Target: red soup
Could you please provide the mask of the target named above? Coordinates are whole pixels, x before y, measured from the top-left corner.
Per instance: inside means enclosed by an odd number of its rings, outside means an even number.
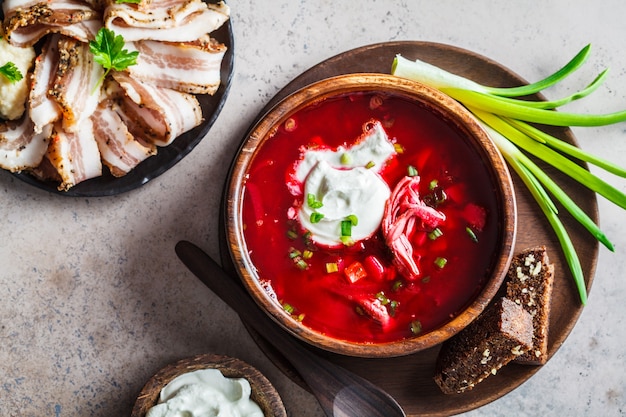
[[[242,213],[247,250],[261,280],[294,319],[315,330],[333,337],[354,342],[390,342],[433,330],[443,325],[470,304],[488,278],[498,240],[497,204],[494,185],[480,156],[457,131],[421,105],[399,97],[370,93],[349,93],[332,98],[294,113],[263,145],[252,161],[246,181]],[[361,142],[374,125],[382,127],[393,152],[382,164],[366,163],[360,170],[372,169],[388,189],[387,199],[380,204],[364,204],[359,218],[351,215],[342,220],[339,244],[320,243],[307,227],[324,217],[324,201],[316,201],[318,196],[306,191],[304,181],[295,173],[309,151],[340,152],[343,164],[352,156],[347,150]],[[350,229],[379,207],[385,207],[380,226],[364,238],[352,239]],[[311,214],[300,214],[306,206]],[[352,168],[338,167],[341,172]]]

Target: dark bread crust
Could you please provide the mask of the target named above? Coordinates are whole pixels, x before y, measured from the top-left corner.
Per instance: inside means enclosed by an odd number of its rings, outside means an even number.
[[[518,304],[506,298],[502,297],[490,305],[474,322],[443,344],[438,356],[434,380],[445,394],[461,393],[470,390],[476,385],[489,376],[497,373],[500,368],[528,350],[532,348],[533,329],[531,315]]]
[[[548,333],[551,299],[554,277],[554,265],[550,263],[545,245],[526,249],[514,256],[511,263],[507,277],[506,294],[507,298],[522,306],[525,310],[529,312],[533,320],[534,333],[533,338],[533,348],[524,354],[515,359],[516,363],[534,365],[544,365],[548,359]]]

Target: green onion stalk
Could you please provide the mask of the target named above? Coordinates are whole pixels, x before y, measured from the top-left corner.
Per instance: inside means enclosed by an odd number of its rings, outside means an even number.
[[[473,113],[488,133],[511,168],[516,172],[535,200],[557,236],[570,269],[582,304],[587,303],[587,293],[583,273],[577,253],[568,233],[560,219],[556,201],[593,236],[609,250],[614,251],[613,245],[591,218],[531,159],[529,155],[545,162],[620,207],[626,209],[626,195],[578,164],[573,159],[594,165],[614,175],[626,178],[626,169],[582,150],[535,127],[531,123],[563,127],[578,126],[602,126],[626,121],[626,110],[604,114],[583,114],[553,111],[568,103],[585,97],[595,91],[607,76],[607,70],[603,71],[585,88],[561,99],[549,101],[533,101],[517,98],[535,94],[560,82],[580,67],[589,56],[591,45],[587,45],[563,67],[543,80],[527,85],[500,88],[485,86],[420,60],[412,61],[398,55],[393,61],[391,74],[416,81],[437,89],[453,98]]]

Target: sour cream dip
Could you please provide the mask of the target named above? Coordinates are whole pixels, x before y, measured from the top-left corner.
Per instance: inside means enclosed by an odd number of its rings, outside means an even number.
[[[251,400],[251,385],[245,378],[227,378],[217,369],[203,369],[182,374],[171,381],[160,391],[159,403],[149,410],[145,417],[263,417],[263,413],[258,404]]]
[[[388,159],[396,153],[394,146],[389,140],[380,122],[376,121],[369,124],[369,128],[355,144],[349,147],[340,147],[335,150],[308,150],[297,168],[297,178],[304,183],[304,200],[299,212],[299,221],[305,229],[311,232],[311,238],[317,243],[329,247],[338,246],[346,243],[342,235],[342,222],[349,218],[353,220],[350,241],[353,242],[368,238],[379,228],[384,212],[385,205],[390,195],[390,188],[378,173]]]

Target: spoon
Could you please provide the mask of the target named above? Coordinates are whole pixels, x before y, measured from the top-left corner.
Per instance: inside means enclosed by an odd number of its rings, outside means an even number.
[[[237,312],[241,319],[251,326],[279,351],[295,368],[317,399],[327,416],[340,417],[407,417],[400,405],[387,393],[369,381],[315,354],[298,343],[295,339],[280,328],[250,297],[241,285],[227,274],[217,262],[195,245],[187,241],[181,241],[176,244],[175,250],[178,256],[188,268],[194,274],[232,308]]]

